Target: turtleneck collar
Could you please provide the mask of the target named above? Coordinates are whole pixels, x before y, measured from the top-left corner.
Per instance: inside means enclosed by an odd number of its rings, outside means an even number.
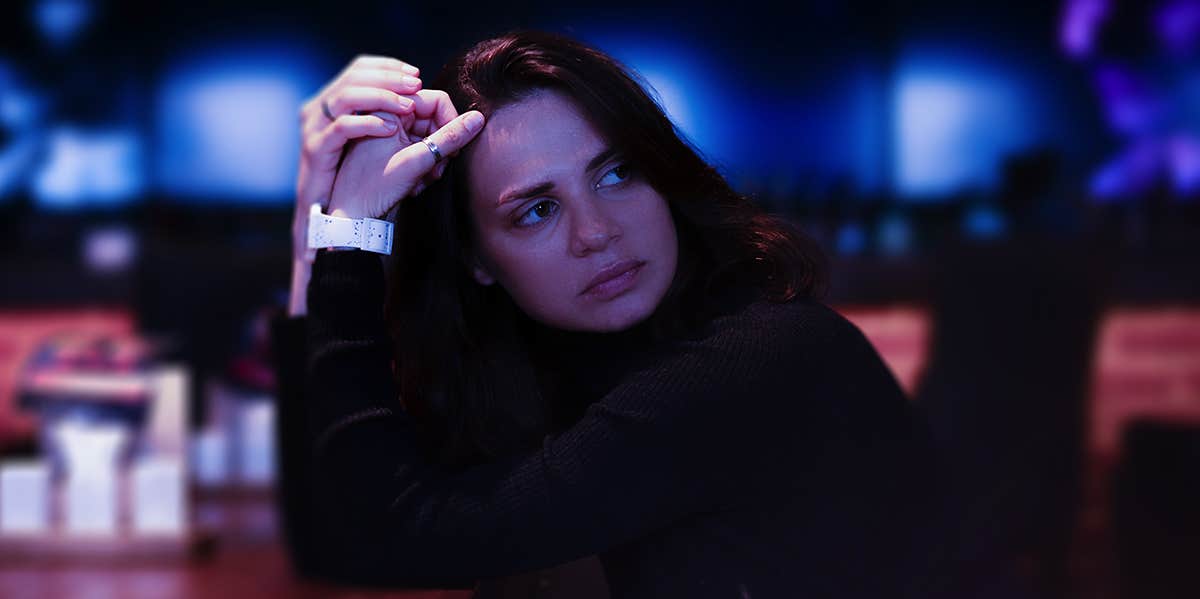
[[[581,416],[586,407],[606,394],[629,372],[673,340],[673,335],[679,335],[681,331],[670,331],[663,321],[672,316],[676,306],[660,305],[658,311],[630,328],[613,332],[566,331],[542,324],[530,319],[526,320],[527,342],[555,414],[554,421],[560,425],[567,425],[571,419]],[[735,285],[724,289],[706,298],[705,323],[720,314],[735,311],[759,296],[758,290],[749,286]]]
[[[663,341],[656,338],[654,329],[655,319],[653,315],[627,329],[614,332],[569,331],[551,327],[538,323],[533,323],[529,339],[533,353],[542,368],[548,370],[561,386],[567,384],[574,392],[582,392],[591,400],[597,399],[592,395],[602,395],[616,383],[615,379],[639,357],[650,351]]]

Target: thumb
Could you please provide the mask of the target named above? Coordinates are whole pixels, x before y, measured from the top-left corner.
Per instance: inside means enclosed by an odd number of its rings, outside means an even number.
[[[468,111],[452,120],[428,136],[428,140],[436,146],[443,160],[460,151],[482,130],[485,118],[479,111]],[[430,172],[439,163],[430,147],[421,140],[400,151],[407,166],[412,169],[405,174],[414,180]]]

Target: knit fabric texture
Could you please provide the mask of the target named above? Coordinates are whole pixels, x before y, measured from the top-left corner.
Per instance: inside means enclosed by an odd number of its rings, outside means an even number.
[[[559,351],[564,365],[560,388],[577,391],[580,417],[566,429],[546,436],[538,450],[450,473],[425,460],[416,443],[415,424],[397,402],[390,366],[392,348],[383,319],[384,278],[380,258],[367,252],[318,252],[308,292],[305,395],[314,447],[311,477],[315,511],[328,523],[330,551],[348,576],[396,581],[416,587],[447,587],[539,569],[598,554],[613,597],[765,598],[778,597],[900,597],[914,589],[927,485],[927,432],[890,372],[858,329],[831,309],[810,299],[779,303],[743,295],[696,334],[646,353],[639,330],[611,335],[548,332],[547,345]]]

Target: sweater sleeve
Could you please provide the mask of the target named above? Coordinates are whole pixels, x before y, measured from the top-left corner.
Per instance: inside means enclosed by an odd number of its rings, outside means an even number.
[[[435,584],[442,579],[488,578],[539,569],[600,552],[696,514],[719,510],[737,501],[747,460],[761,460],[759,437],[746,418],[732,418],[752,408],[745,403],[782,388],[773,334],[727,326],[714,336],[680,342],[653,365],[628,374],[609,394],[590,406],[577,424],[560,434],[546,436],[539,450],[455,472],[444,471],[423,460],[415,440],[414,422],[397,406],[389,368],[389,346],[381,319],[382,276],[378,258],[360,251],[319,255],[309,289],[309,380],[315,425],[320,432],[315,459],[317,505],[337,520],[341,555],[364,572],[401,571],[415,584]]]

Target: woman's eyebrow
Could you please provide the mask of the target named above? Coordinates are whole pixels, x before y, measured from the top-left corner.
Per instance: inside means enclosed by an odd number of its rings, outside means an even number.
[[[510,201],[522,199],[545,193],[554,189],[555,185],[553,181],[545,181],[527,187],[502,194],[497,204],[497,207],[501,206]],[[588,161],[586,168],[586,172],[591,172],[598,168],[618,153],[616,149],[609,146]]]
[[[502,195],[497,205],[499,207],[511,201],[522,199],[545,193],[553,189],[555,185],[553,182],[542,182],[526,188],[514,191],[508,192]]]
[[[599,167],[617,154],[617,150],[610,146],[603,150],[589,161],[586,168],[586,172],[591,172]]]

